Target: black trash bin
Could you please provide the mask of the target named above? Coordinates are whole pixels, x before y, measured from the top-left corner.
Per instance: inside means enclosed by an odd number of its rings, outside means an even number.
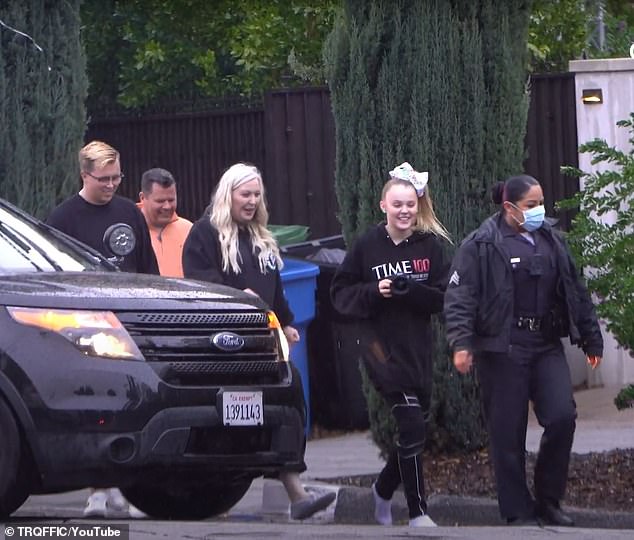
[[[362,383],[358,365],[360,352],[357,335],[357,322],[342,316],[333,308],[329,292],[334,274],[344,255],[345,244],[341,235],[319,239],[287,246],[281,248],[283,256],[300,258],[311,262],[319,266],[320,271],[317,277],[316,290],[316,304],[315,317],[307,327],[307,343],[309,362],[311,409],[314,424],[330,429],[366,429],[369,425],[366,400],[362,390]]]

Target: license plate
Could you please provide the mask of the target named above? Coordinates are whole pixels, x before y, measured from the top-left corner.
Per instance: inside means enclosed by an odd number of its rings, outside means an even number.
[[[226,391],[222,393],[223,420],[223,424],[229,426],[246,426],[263,425],[262,391]]]

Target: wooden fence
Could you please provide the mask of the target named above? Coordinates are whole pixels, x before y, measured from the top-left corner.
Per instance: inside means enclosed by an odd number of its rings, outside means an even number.
[[[555,202],[571,196],[578,190],[578,179],[561,175],[560,168],[563,164],[578,167],[578,154],[574,74],[537,75],[531,78],[531,100],[528,114],[525,144],[527,155],[524,165],[525,172],[539,179],[543,187],[548,216],[557,215],[553,208]],[[558,216],[561,220],[563,228],[567,229],[570,223],[571,212],[566,212]]]
[[[334,125],[328,88],[319,87],[272,91],[266,95],[261,106],[199,112],[92,119],[85,140],[102,139],[119,150],[126,178],[120,189],[121,194],[137,200],[142,171],[152,167],[162,167],[171,170],[178,182],[179,214],[192,220],[198,219],[207,205],[212,191],[223,171],[236,161],[248,161],[257,165],[263,172],[271,215],[271,223],[309,225],[312,239],[340,234],[334,185],[335,146]],[[555,201],[568,196],[576,190],[576,182],[559,174],[560,164],[577,165],[577,140],[573,73],[531,77],[531,101],[527,125],[525,170],[543,183],[549,215]]]
[[[103,140],[114,146],[121,154],[121,165],[126,177],[120,188],[120,193],[137,201],[140,188],[140,179],[143,172],[151,167],[162,167],[172,172],[177,180],[178,192],[178,213],[195,221],[209,203],[211,191],[225,168],[236,161],[245,160],[260,164],[264,162],[263,108],[258,109],[242,109],[197,113],[158,115],[149,115],[141,117],[116,117],[108,119],[96,119],[90,122],[86,140]]]
[[[271,187],[269,199],[272,218],[276,223],[309,225],[313,239],[341,233],[340,225],[337,219],[337,205],[334,184],[335,148],[335,130],[328,89],[324,88],[305,89],[271,92],[265,98],[266,161],[265,166],[267,185]]]

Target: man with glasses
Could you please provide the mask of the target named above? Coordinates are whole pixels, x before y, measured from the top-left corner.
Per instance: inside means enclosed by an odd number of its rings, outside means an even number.
[[[116,223],[125,223],[131,226],[136,236],[136,245],[134,250],[124,258],[119,267],[124,271],[153,274],[159,274],[158,266],[152,246],[147,225],[144,217],[133,201],[116,195],[116,191],[124,177],[121,171],[119,152],[104,142],[92,141],[81,149],[78,156],[83,187],[78,193],[60,204],[52,211],[47,221],[51,225],[77,239],[104,254],[103,235],[109,226]]]
[[[119,267],[125,271],[138,273],[159,274],[158,266],[154,253],[145,219],[133,201],[114,194],[124,177],[121,171],[119,152],[104,142],[92,141],[81,149],[78,156],[83,186],[79,193],[64,201],[52,211],[47,221],[51,225],[88,245],[106,256],[103,237],[107,228],[116,223],[125,223],[131,226],[136,236],[136,244],[134,250],[124,258]],[[143,517],[143,513],[128,503],[117,488],[91,490],[83,514],[88,517],[104,517],[115,512],[125,511],[127,506],[130,517]]]

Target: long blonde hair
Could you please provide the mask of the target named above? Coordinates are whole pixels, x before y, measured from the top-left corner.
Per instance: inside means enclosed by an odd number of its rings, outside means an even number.
[[[238,237],[239,229],[238,225],[233,219],[231,213],[233,191],[244,183],[257,179],[261,190],[261,199],[256,209],[253,219],[245,225],[251,239],[253,254],[257,256],[261,273],[266,273],[271,267],[271,259],[275,260],[277,268],[282,268],[283,264],[277,244],[267,227],[269,214],[266,207],[265,192],[260,171],[254,166],[243,163],[236,163],[227,169],[222,176],[211,198],[210,209],[210,223],[218,230],[222,259],[222,272],[228,272],[230,268],[235,274],[241,273],[241,261],[239,261]]]
[[[424,194],[418,198],[416,222],[413,229],[417,231],[427,232],[442,237],[453,244],[449,233],[442,223],[438,219],[433,208],[433,204],[430,193],[429,184],[424,187]],[[382,190],[381,200],[385,200],[386,194],[392,186],[399,185],[408,186],[416,191],[411,181],[398,178],[390,178],[385,184]]]

